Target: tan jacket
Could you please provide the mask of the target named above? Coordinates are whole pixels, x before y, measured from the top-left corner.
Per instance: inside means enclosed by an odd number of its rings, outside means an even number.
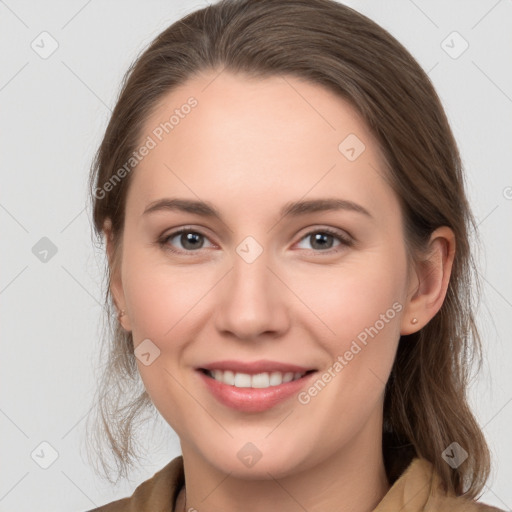
[[[504,512],[499,509],[477,502],[447,494],[441,491],[440,480],[430,463],[424,459],[415,458],[408,467],[395,482],[373,512],[491,512],[495,511]],[[181,455],[174,459],[155,475],[138,486],[131,497],[121,499],[87,512],[175,512],[175,501],[180,490],[184,483],[183,459]]]

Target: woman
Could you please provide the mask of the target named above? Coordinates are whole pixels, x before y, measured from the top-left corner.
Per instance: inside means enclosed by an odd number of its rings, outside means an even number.
[[[270,511],[498,510],[475,501],[490,473],[487,444],[466,400],[468,356],[480,349],[472,308],[472,262],[468,237],[475,224],[466,198],[458,150],[441,104],[428,78],[410,54],[386,31],[351,9],[330,0],[225,0],[184,17],[160,34],[130,70],[96,158],[91,179],[95,230],[106,238],[109,284],[106,304],[118,312],[103,382],[98,391],[99,418],[122,475],[136,453],[132,444],[132,424],[146,406],[153,405],[179,437],[182,453],[129,497],[101,507],[98,511]]]

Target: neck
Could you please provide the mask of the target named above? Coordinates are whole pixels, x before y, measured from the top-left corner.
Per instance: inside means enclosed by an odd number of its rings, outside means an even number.
[[[381,446],[381,435],[375,435],[374,429],[366,429],[371,431],[361,432],[357,439],[352,440],[340,450],[299,472],[294,472],[281,477],[255,480],[234,477],[231,473],[227,474],[210,464],[195,451],[182,443],[186,488],[180,495],[176,504],[176,512],[195,510],[202,512],[232,512],[243,510],[250,512],[267,512],[272,509],[282,512],[295,512],[300,509],[310,512],[330,511],[345,512],[370,512],[375,508],[390,488],[385,471]]]

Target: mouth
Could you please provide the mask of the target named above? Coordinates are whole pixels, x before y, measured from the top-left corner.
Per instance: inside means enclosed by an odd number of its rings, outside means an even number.
[[[290,399],[311,383],[317,370],[306,366],[265,359],[254,361],[246,361],[230,359],[203,364],[195,369],[203,383],[205,390],[221,404],[237,411],[247,413],[257,413],[267,411],[281,403],[283,407],[292,403]]]
[[[246,373],[229,370],[199,368],[199,371],[208,377],[222,384],[239,388],[246,388],[263,389],[275,387],[291,382],[299,380],[316,371],[315,369],[299,372],[285,372],[277,371],[254,373]]]

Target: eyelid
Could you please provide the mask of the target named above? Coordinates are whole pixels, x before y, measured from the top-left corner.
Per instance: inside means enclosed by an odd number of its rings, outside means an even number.
[[[313,234],[318,233],[326,234],[332,236],[339,241],[339,245],[334,247],[323,250],[308,249],[304,249],[309,254],[320,257],[325,255],[326,257],[336,255],[345,250],[355,245],[356,240],[347,232],[338,228],[315,226],[308,226],[307,230],[304,234],[300,236],[298,241],[293,245],[295,245],[306,239]]]
[[[347,231],[343,229],[327,226],[318,225],[314,224],[306,227],[303,235],[299,239],[299,241],[306,237],[308,235],[315,233],[327,233],[341,239],[347,243],[355,243],[355,238]]]
[[[183,233],[194,233],[204,237],[215,247],[219,247],[215,243],[210,240],[210,236],[206,234],[202,231],[203,227],[198,229],[192,226],[183,226],[169,232],[165,232],[157,239],[157,243],[163,248],[173,253],[178,254],[188,254],[192,255],[195,253],[199,253],[203,247],[195,251],[189,251],[178,249],[171,248],[171,247],[168,243],[169,239],[171,239]]]

